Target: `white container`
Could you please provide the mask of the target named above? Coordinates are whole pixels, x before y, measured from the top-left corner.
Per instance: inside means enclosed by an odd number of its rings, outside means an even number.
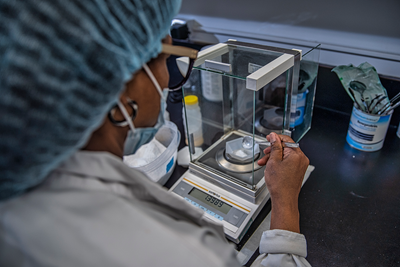
[[[354,105],[350,121],[347,135],[346,140],[351,147],[364,151],[372,152],[381,149],[383,145],[389,125],[390,121],[393,111],[386,115],[380,115],[368,114],[358,109]]]
[[[194,145],[195,147],[199,147],[204,143],[202,125],[202,117],[198,101],[198,97],[194,95],[189,95],[184,97],[185,105],[182,114],[183,118],[183,122],[185,133],[185,141],[188,146],[188,128],[190,137],[193,133]]]
[[[177,151],[180,141],[180,133],[174,123],[169,121],[165,121],[165,125],[160,128],[154,138],[166,148],[161,154],[156,156],[153,160],[145,165],[137,167],[133,167],[129,163],[135,160],[135,154],[124,157],[124,161],[127,165],[144,173],[148,176],[150,180],[163,185],[167,182],[173,171],[175,167],[176,163],[177,155]]]

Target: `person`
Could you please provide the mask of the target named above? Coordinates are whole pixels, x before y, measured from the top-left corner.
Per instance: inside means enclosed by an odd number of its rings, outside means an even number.
[[[163,48],[171,46],[171,38],[167,35],[170,22],[179,10],[180,0],[120,0],[108,1],[0,0],[0,88],[1,92],[0,107],[1,149],[0,168],[0,266],[239,266],[233,246],[226,241],[222,227],[204,219],[202,212],[148,179],[145,175],[125,165],[122,161],[123,154],[132,153],[149,140],[163,123],[167,88],[169,77],[166,62],[168,55]],[[258,165],[266,165],[265,178],[271,197],[271,230],[264,232],[260,242],[260,254],[253,266],[310,266],[305,259],[307,253],[305,237],[299,231],[298,195],[309,161],[299,148],[287,148],[282,144],[293,140],[289,137],[272,133],[266,137],[273,145],[264,151],[266,156],[258,161]]]

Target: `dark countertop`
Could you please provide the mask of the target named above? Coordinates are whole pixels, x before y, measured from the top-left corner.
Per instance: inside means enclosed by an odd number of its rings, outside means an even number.
[[[350,117],[348,115],[316,108],[314,112],[312,128],[300,142],[301,148],[310,160],[310,164],[316,167],[303,187],[299,197],[299,207],[301,216],[300,223],[302,233],[306,236],[308,247],[308,260],[314,266],[400,266],[400,140],[396,135],[396,127],[391,126],[388,130],[383,148],[376,152],[364,152],[351,148],[345,140]]]
[[[346,113],[327,110],[320,108],[315,108],[313,117],[312,128],[300,142],[303,152],[307,155],[315,169],[302,189],[299,198],[300,222],[301,232],[306,236],[308,248],[308,260],[312,266],[400,266],[400,140],[396,135],[396,127],[390,125],[383,148],[376,152],[364,152],[351,148],[345,140],[350,116]],[[246,235],[250,236],[260,221],[268,214],[270,207],[269,201]],[[187,169],[177,166],[172,176],[165,186],[169,188]],[[181,104],[176,104],[175,108],[169,110],[172,118],[176,118],[177,127],[182,130],[180,115]],[[240,250],[243,242],[237,246]],[[185,144],[181,142],[180,148]]]

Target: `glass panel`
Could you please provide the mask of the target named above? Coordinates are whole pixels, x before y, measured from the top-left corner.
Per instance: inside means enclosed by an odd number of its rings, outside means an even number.
[[[282,73],[271,82],[256,92],[246,88],[246,77],[284,54],[280,51],[272,51],[238,45],[229,45],[226,53],[208,59],[201,65],[194,68],[188,81],[183,87],[183,92],[185,99],[185,122],[186,134],[192,142],[185,141],[190,146],[200,148],[204,151],[198,158],[191,157],[191,163],[204,169],[216,176],[221,177],[244,187],[253,189],[264,176],[264,167],[258,166],[257,161],[264,156],[263,152],[264,146],[256,144],[250,148],[244,148],[242,144],[244,136],[250,136],[257,141],[266,141],[265,136],[272,132],[282,133],[290,128],[290,106],[293,92],[297,93],[297,82],[300,66],[299,57],[295,57],[295,66]],[[199,135],[199,124],[201,129],[201,139]],[[195,112],[201,115],[196,117]]]
[[[296,143],[310,130],[311,126],[315,95],[319,63],[320,45],[318,45],[311,49],[304,54],[302,59],[300,63],[300,67],[298,89],[297,99],[296,104],[295,116],[292,116],[291,127],[295,127],[292,133],[292,137]]]
[[[197,127],[198,125],[202,125],[201,138],[199,136],[200,141],[196,142],[196,147],[202,147],[204,151],[225,133],[224,120],[224,108],[223,99],[224,91],[230,88],[224,88],[222,85],[222,78],[220,74],[216,74],[209,72],[203,72],[194,68],[187,83],[183,87],[183,93],[186,100],[188,96],[196,96],[197,98],[199,111],[201,115],[201,121],[197,121],[193,116],[189,116],[187,124],[189,129],[189,135],[194,132],[193,128]],[[185,105],[186,110],[190,109],[185,100]],[[188,144],[187,137],[186,135],[186,144]],[[189,111],[187,114],[191,114]]]
[[[258,95],[256,98],[256,108],[255,123],[256,135],[264,137],[272,132],[282,134],[285,129],[285,122],[288,118],[286,104],[289,87],[291,69],[282,74],[258,91]]]
[[[257,153],[261,154],[259,151],[261,150],[255,140],[255,126],[254,128],[255,121],[256,115],[255,117],[256,111],[256,91],[253,91],[253,101],[252,120],[252,146],[251,144],[252,150],[252,155],[257,155]],[[255,156],[253,156],[252,159],[253,159],[252,170],[252,176],[253,178],[251,182],[252,185],[255,185],[254,180],[255,169],[254,166],[255,160]],[[242,143],[242,146],[244,146],[244,143]],[[264,170],[264,168],[261,169]]]
[[[186,136],[194,133],[193,139],[196,141],[190,144],[201,148],[204,152],[200,157],[195,160],[191,157],[191,161],[212,171],[214,174],[225,178],[247,187],[251,188],[263,178],[263,168],[254,163],[264,155],[261,151],[255,153],[255,157],[251,156],[244,159],[235,156],[240,156],[241,140],[245,135],[253,135],[253,114],[255,114],[256,108],[261,102],[260,100],[254,101],[259,96],[259,92],[246,89],[246,83],[244,80],[226,76],[213,72],[196,69],[194,69],[189,80],[182,89],[186,100],[188,96],[196,96],[201,114],[202,137],[202,143],[196,136],[196,126],[199,122],[190,113],[190,105],[185,104],[186,114],[185,122]],[[236,140],[234,151],[238,155],[226,154],[226,146],[228,142]],[[254,154],[253,149],[250,151]]]

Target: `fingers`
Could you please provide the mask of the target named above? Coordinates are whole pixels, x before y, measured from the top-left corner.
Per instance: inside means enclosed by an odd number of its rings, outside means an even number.
[[[269,158],[269,153],[267,153],[263,152],[265,153],[264,157],[257,161],[257,163],[259,166],[263,166],[266,165],[267,162]]]
[[[282,142],[285,142],[294,143],[293,139],[290,137],[286,135],[279,135],[280,138]]]
[[[284,143],[295,143],[293,139],[290,137],[286,135],[279,135],[279,139],[280,138],[282,142],[282,146],[285,148],[289,148],[291,146],[288,146]],[[292,146],[291,148],[293,148]]]
[[[265,156],[261,159],[257,161],[258,165],[262,166],[266,165],[267,161],[271,158],[270,153],[272,153],[273,154],[275,159],[282,161],[286,154],[291,154],[290,150],[285,150],[282,148],[289,148],[283,142],[294,143],[293,139],[290,137],[286,135],[279,135],[275,133],[272,133],[266,136],[267,140],[271,142],[271,147],[267,147],[264,151]],[[299,148],[291,148],[296,150],[301,151]]]
[[[281,161],[282,161],[283,155],[283,149],[280,137],[275,133],[271,133],[269,136],[269,137],[271,144],[271,150],[269,158],[272,160]]]

